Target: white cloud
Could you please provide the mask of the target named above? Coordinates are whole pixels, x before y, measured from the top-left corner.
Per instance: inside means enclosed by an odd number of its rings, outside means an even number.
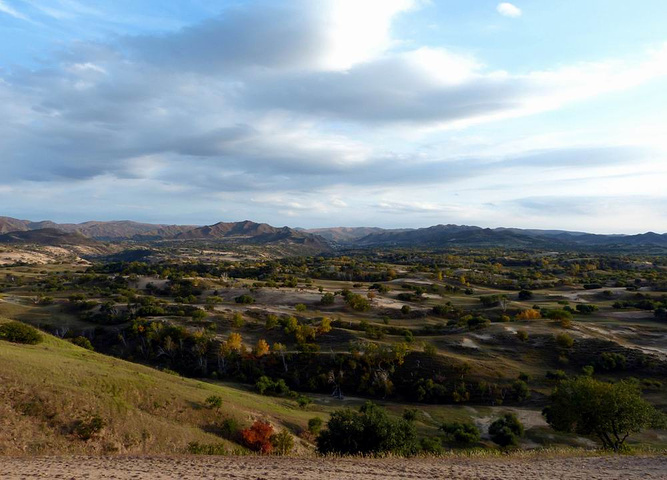
[[[18,19],[29,21],[29,18],[9,5],[3,0],[0,0],[0,11]]]
[[[327,30],[328,44],[321,61],[322,68],[336,70],[344,70],[355,64],[365,61],[382,53],[391,46],[390,30],[391,22],[396,15],[414,8],[418,5],[416,0],[336,0],[329,3],[329,9],[326,21],[321,23]]]
[[[5,71],[0,81],[0,154],[3,169],[0,181],[0,204],[16,209],[31,196],[19,193],[12,200],[6,186],[30,183],[30,189],[58,198],[72,193],[62,211],[111,212],[118,197],[130,204],[155,202],[151,208],[159,221],[211,222],[217,218],[190,218],[191,212],[229,212],[227,219],[249,218],[277,223],[281,214],[328,223],[334,215],[347,215],[357,223],[375,224],[377,212],[387,219],[396,215],[448,222],[514,221],[509,214],[501,220],[487,202],[512,200],[518,189],[522,196],[563,193],[569,180],[572,188],[582,190],[581,174],[601,173],[599,182],[587,181],[592,195],[607,191],[611,185],[623,195],[631,188],[606,178],[614,164],[636,169],[647,153],[637,147],[653,146],[666,149],[664,119],[656,117],[654,129],[628,133],[634,142],[621,142],[616,135],[599,132],[585,142],[563,136],[529,139],[515,126],[506,127],[499,120],[522,117],[585,101],[597,95],[626,90],[667,75],[667,47],[623,60],[589,62],[521,73],[490,70],[481,60],[458,50],[400,42],[391,36],[392,19],[423,2],[404,0],[326,1],[297,0],[279,5],[274,2],[243,3],[224,11],[223,15],[175,32],[120,39],[114,44],[76,44],[41,69]],[[489,125],[463,135],[480,136],[469,146],[457,146],[453,130],[483,123]],[[665,170],[655,176],[649,195],[658,194],[665,177]],[[79,200],[100,191],[94,205]],[[646,179],[633,182],[634,188],[646,188]],[[545,174],[550,182],[534,181]]]
[[[496,10],[502,15],[507,17],[516,18],[522,16],[522,10],[516,6],[511,3],[503,2],[498,4]]]

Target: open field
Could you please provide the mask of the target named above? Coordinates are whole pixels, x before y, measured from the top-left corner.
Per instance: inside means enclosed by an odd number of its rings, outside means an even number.
[[[339,480],[390,479],[514,480],[520,478],[529,479],[590,480],[650,479],[655,480],[667,478],[667,457],[617,457],[497,458],[369,459],[347,458],[325,459],[317,458],[239,457],[70,457],[0,458],[0,478],[7,480],[24,480],[52,478],[133,480],[137,479],[164,480],[272,479],[335,479]]]

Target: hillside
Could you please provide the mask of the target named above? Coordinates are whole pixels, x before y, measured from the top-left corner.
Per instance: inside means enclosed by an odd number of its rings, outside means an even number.
[[[242,447],[212,433],[223,417],[232,416],[243,426],[258,418],[267,419],[279,429],[287,422],[292,428],[304,426],[312,413],[297,409],[293,401],[259,396],[245,391],[184,378],[86,350],[45,334],[45,342],[35,346],[21,345],[0,341],[0,454],[97,453],[129,453],[174,454],[185,453],[188,443],[224,444],[229,452]],[[84,442],[71,432],[77,422],[84,421],[98,414],[107,425],[98,437]],[[222,396],[223,404],[219,412],[205,407],[205,399],[211,395]]]
[[[512,228],[498,228],[492,229],[473,226],[445,225],[436,225],[431,227],[402,231],[384,231],[372,233],[357,240],[355,244],[359,246],[442,247],[450,246],[499,247],[517,247],[569,249],[603,247],[607,249],[626,249],[636,247],[667,247],[667,234],[660,235],[652,232],[634,235],[600,235],[576,232],[541,230],[527,230]]]
[[[313,252],[326,251],[330,248],[326,240],[317,235],[302,232],[286,227],[276,227],[263,223],[257,223],[247,220],[240,222],[220,222],[213,225],[196,228],[178,234],[173,237],[174,240],[196,240],[216,242],[222,241],[227,242],[252,244],[257,245],[278,244],[299,245]]]
[[[329,228],[304,229],[303,231],[321,236],[328,241],[341,244],[345,244],[354,243],[362,238],[372,234],[389,233],[408,231],[405,229],[391,229],[391,230],[375,227],[333,227]]]
[[[44,229],[24,231],[16,231],[0,235],[0,244],[31,244],[47,246],[86,246],[90,247],[101,246],[101,243],[85,236],[79,233],[69,233],[53,228],[44,228]]]
[[[530,236],[518,232],[488,229],[472,226],[444,225],[437,225],[431,227],[405,231],[390,231],[371,234],[358,240],[357,244],[361,246],[400,246],[404,247],[417,246],[440,247],[451,245],[489,246],[507,245],[516,246],[543,246],[547,243],[544,239]]]
[[[29,222],[9,217],[0,216],[0,234],[4,234],[9,232],[20,231],[24,231],[29,230],[28,225]]]
[[[63,232],[76,233],[96,239],[109,241],[126,240],[135,238],[144,239],[169,237],[197,227],[192,225],[177,225],[153,224],[130,221],[89,221],[81,223],[56,223],[48,220],[35,222],[8,217],[0,217],[0,234],[15,232],[48,229],[56,229]]]

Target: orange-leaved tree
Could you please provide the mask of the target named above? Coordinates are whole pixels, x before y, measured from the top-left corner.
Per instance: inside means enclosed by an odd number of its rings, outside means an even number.
[[[273,426],[269,423],[257,419],[250,428],[245,429],[241,431],[242,440],[246,447],[254,451],[260,452],[263,454],[268,454],[272,452],[273,446],[271,442],[271,438],[273,434]]]

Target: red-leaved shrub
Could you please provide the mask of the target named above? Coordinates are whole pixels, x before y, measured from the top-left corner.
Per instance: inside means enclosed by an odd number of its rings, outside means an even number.
[[[273,450],[273,446],[271,442],[271,438],[273,434],[273,428],[270,423],[257,420],[251,427],[243,430],[241,432],[243,443],[250,449],[254,451],[260,452],[263,454],[269,454]]]

